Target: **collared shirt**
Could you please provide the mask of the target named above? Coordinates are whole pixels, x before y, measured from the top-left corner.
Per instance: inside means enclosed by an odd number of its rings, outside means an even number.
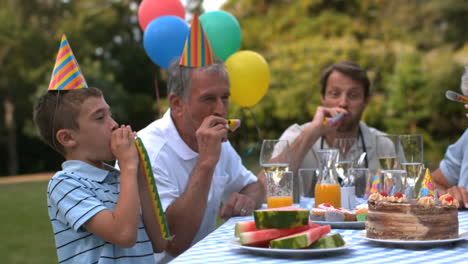
[[[386,134],[374,128],[367,126],[364,122],[360,122],[360,127],[365,144],[367,158],[368,160],[368,168],[370,169],[371,173],[375,174],[379,167],[379,163],[376,150],[376,136]],[[319,163],[313,150],[317,150],[321,149],[321,142],[320,137],[307,152],[299,167],[300,168],[319,168]],[[310,123],[310,122],[301,125],[294,124],[287,128],[283,134],[281,135],[280,140],[287,140],[289,143],[291,145]],[[351,156],[355,157],[359,157],[362,152],[364,147],[361,139],[358,139],[349,151]],[[323,147],[323,149],[330,148],[325,140]]]
[[[109,166],[103,170],[78,160],[69,160],[62,164],[62,171],[58,171],[49,182],[47,195],[48,211],[54,233],[59,263],[134,263],[154,263],[152,244],[146,233],[141,217],[139,222],[137,242],[133,248],[121,248],[106,241],[87,231],[83,226],[89,219],[102,210],[114,210],[119,196],[120,188],[120,172]]]
[[[453,144],[448,147],[444,157],[439,166],[445,178],[446,178],[450,185],[455,186],[464,187],[467,191],[468,189],[468,131],[467,129],[463,134],[458,140],[457,142]]]
[[[137,133],[142,140],[147,150],[151,163],[162,205],[164,210],[184,193],[195,165],[198,159],[198,153],[194,152],[183,140],[180,136],[173,122],[170,113],[169,109],[161,119],[155,121],[142,130]],[[244,167],[240,158],[229,142],[225,142],[221,144],[221,151],[219,160],[215,168],[208,197],[206,209],[199,229],[192,243],[192,245],[203,238],[215,229],[216,225],[216,217],[218,213],[221,201],[225,201],[232,193],[241,191],[247,185],[257,181],[257,177]]]

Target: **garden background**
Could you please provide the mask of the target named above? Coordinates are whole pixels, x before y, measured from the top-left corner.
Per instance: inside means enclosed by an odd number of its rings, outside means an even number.
[[[448,0],[398,0],[392,1],[371,0],[228,0],[221,8],[237,17],[242,31],[241,50],[252,50],[262,55],[268,63],[271,75],[270,85],[263,99],[247,111],[234,103],[230,104],[228,117],[243,119],[243,126],[229,139],[255,174],[258,170],[259,139],[278,138],[288,125],[310,121],[320,101],[319,73],[329,64],[344,60],[354,60],[367,70],[372,82],[372,100],[364,114],[364,121],[380,130],[396,134],[419,133],[424,135],[425,163],[432,170],[436,169],[448,145],[456,141],[465,129],[467,122],[463,105],[445,99],[445,90],[460,91],[460,79],[468,58],[468,35],[465,31],[468,20],[468,1]],[[138,24],[137,12],[140,1],[126,0],[3,0],[0,9],[0,178],[14,175],[57,171],[63,159],[39,140],[32,121],[32,108],[38,97],[47,90],[61,35],[66,33],[88,84],[102,89],[118,123],[131,124],[134,130],[139,130],[160,116],[167,108],[165,81],[165,71],[152,63],[145,53],[142,43],[143,34]],[[0,263],[56,263],[55,249],[46,210],[46,181],[37,182],[0,184],[1,224]],[[203,13],[202,0],[187,0],[186,13]],[[155,83],[159,89],[160,103],[156,100]],[[250,110],[255,118],[261,134],[257,131]]]

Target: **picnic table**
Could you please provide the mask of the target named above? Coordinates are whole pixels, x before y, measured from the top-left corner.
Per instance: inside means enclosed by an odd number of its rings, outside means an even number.
[[[214,231],[185,252],[173,260],[171,263],[221,263],[225,264],[236,263],[240,263],[244,264],[251,263],[329,263],[393,263],[397,264],[412,263],[468,263],[468,238],[456,242],[427,245],[404,245],[384,244],[366,240],[361,237],[363,230],[349,229],[332,229],[332,233],[340,233],[346,241],[350,243],[349,248],[338,252],[333,252],[320,254],[302,255],[280,256],[273,254],[259,254],[244,249],[235,244],[234,229],[235,223],[241,221],[252,221],[254,216],[246,216],[244,217],[235,217],[231,218]],[[460,229],[468,230],[468,210],[459,210],[458,215]]]

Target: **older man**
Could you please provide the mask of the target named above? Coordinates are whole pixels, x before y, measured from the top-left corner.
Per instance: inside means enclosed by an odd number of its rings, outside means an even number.
[[[226,116],[230,94],[230,85],[227,73],[221,61],[216,60],[212,65],[196,68],[180,66],[177,60],[169,67],[168,88],[170,108],[161,119],[152,123],[138,133],[147,147],[161,198],[162,205],[165,210],[170,230],[175,237],[167,250],[173,257],[179,254],[214,230],[218,213],[225,218],[238,215],[248,215],[264,201],[264,188],[255,175],[243,166],[240,158],[227,139],[228,135]],[[219,212],[220,205],[223,200],[224,204]]]

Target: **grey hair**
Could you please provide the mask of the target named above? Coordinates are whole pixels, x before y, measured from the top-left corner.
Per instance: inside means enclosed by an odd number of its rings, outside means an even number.
[[[179,65],[180,59],[179,57],[172,60],[170,64],[168,69],[167,92],[168,95],[172,93],[183,98],[185,100],[189,98],[190,80],[192,74],[195,70],[208,71],[217,71],[220,75],[224,77],[229,81],[228,73],[224,64],[220,59],[214,59],[213,64],[202,68],[188,67],[183,66]]]

